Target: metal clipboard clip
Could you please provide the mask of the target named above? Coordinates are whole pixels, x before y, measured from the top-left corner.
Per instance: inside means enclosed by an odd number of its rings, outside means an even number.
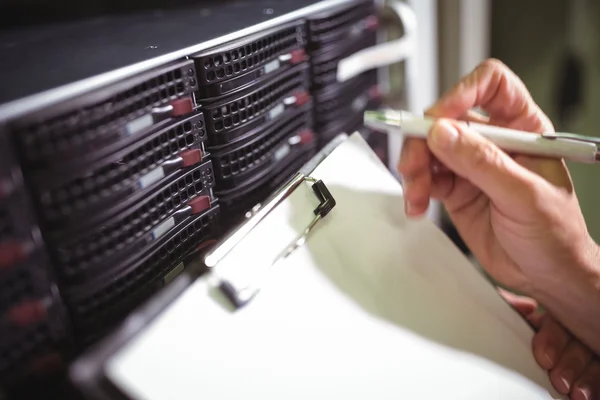
[[[275,192],[264,204],[255,206],[246,216],[247,220],[231,232],[208,253],[204,257],[204,265],[211,270],[216,270],[223,259],[241,242],[273,211],[284,201],[302,184],[306,182],[311,183],[312,191],[319,201],[318,206],[313,210],[314,216],[311,221],[301,233],[287,246],[282,250],[270,265],[266,265],[260,271],[256,271],[257,275],[253,280],[240,283],[226,275],[217,274],[214,284],[236,309],[243,307],[251,301],[261,289],[262,279],[275,264],[287,257],[304,244],[310,234],[321,220],[326,217],[337,203],[323,181],[312,178],[310,174],[323,159],[327,157],[337,146],[349,137],[345,134],[340,134],[322,149],[297,173],[282,187]]]

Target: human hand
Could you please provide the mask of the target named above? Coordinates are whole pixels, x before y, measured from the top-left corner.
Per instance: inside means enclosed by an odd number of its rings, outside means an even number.
[[[507,154],[457,120],[472,120],[510,128],[536,132],[553,131],[552,124],[536,104],[519,78],[503,64],[495,60],[487,60],[462,80],[425,113],[439,118],[430,131],[427,140],[411,139],[405,141],[398,169],[404,180],[406,214],[410,217],[420,216],[426,211],[431,197],[441,200],[463,240],[487,272],[498,282],[538,299],[565,326],[600,354],[600,320],[596,310],[600,309],[600,251],[588,233],[569,174],[563,161]],[[476,106],[488,112],[489,118],[473,112]]]
[[[575,338],[561,325],[547,313],[537,313],[537,303],[532,299],[520,296],[501,290],[500,293],[536,330],[532,343],[532,349],[535,360],[544,370],[548,371],[549,378],[554,388],[563,395],[568,395],[571,400],[588,400],[600,398],[600,359],[592,353],[590,349]]]

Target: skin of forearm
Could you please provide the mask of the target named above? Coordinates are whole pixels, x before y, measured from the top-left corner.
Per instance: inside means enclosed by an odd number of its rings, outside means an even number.
[[[582,253],[582,258],[579,265],[568,270],[563,277],[557,277],[556,282],[560,282],[560,286],[551,289],[537,290],[533,297],[537,299],[551,314],[567,328],[581,341],[587,345],[595,354],[600,355],[600,246],[591,240]]]

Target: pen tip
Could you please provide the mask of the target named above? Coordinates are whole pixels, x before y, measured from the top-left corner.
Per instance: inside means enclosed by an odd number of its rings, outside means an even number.
[[[373,110],[366,110],[364,113],[364,120],[365,122],[376,121],[385,121],[385,117],[382,112]]]
[[[363,122],[364,126],[381,132],[388,132],[390,128],[397,125],[393,119],[391,119],[388,113],[384,111],[378,110],[368,110],[364,112]]]
[[[402,113],[394,110],[367,110],[364,112],[363,121],[364,125],[368,127],[381,129],[387,127],[393,126],[394,127],[400,127],[401,125]]]

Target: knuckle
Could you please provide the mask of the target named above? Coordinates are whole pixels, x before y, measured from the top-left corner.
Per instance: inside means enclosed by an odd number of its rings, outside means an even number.
[[[554,132],[555,130],[554,126],[552,122],[548,116],[543,112],[539,106],[536,106],[537,110],[536,111],[536,115],[540,122],[540,126],[539,133],[541,133]]]
[[[399,173],[409,175],[416,174],[422,172],[429,163],[429,155],[428,150],[424,141],[417,139],[408,139],[403,143],[397,167]]]
[[[499,152],[495,148],[488,144],[481,144],[474,147],[469,158],[471,165],[468,167],[475,169],[487,169],[491,167],[495,168],[498,167],[502,167],[503,162]]]
[[[494,58],[489,58],[485,60],[484,60],[478,65],[478,69],[481,71],[487,71],[485,72],[494,71],[504,71],[508,70],[508,67],[503,62],[498,59]]]
[[[555,203],[552,194],[548,191],[546,186],[541,184],[537,181],[525,181],[521,183],[521,187],[519,191],[519,195],[530,207],[532,215],[541,220],[546,221],[550,221],[556,218],[556,212]]]
[[[527,181],[522,182],[522,186],[521,191],[523,196],[526,196],[527,200],[532,203],[536,205],[540,205],[544,204],[548,201],[548,197],[546,192],[541,190],[536,181],[531,181],[527,180]],[[538,206],[536,209],[540,209]]]
[[[554,319],[547,315],[542,322],[542,325],[538,333],[540,342],[547,347],[552,347],[559,352],[563,352],[568,343],[569,339],[569,335],[562,326],[557,323]]]
[[[592,356],[590,351],[583,344],[577,340],[572,340],[567,347],[564,352],[561,358],[560,364],[560,368],[568,368],[574,370],[583,372],[583,371],[590,361]]]
[[[595,381],[600,383],[600,361],[596,358],[594,361],[590,363],[587,369],[588,373],[593,377]]]
[[[587,364],[592,357],[591,351],[584,345],[578,341],[573,341],[570,347],[569,354],[568,356],[573,358],[576,363],[583,364]]]

